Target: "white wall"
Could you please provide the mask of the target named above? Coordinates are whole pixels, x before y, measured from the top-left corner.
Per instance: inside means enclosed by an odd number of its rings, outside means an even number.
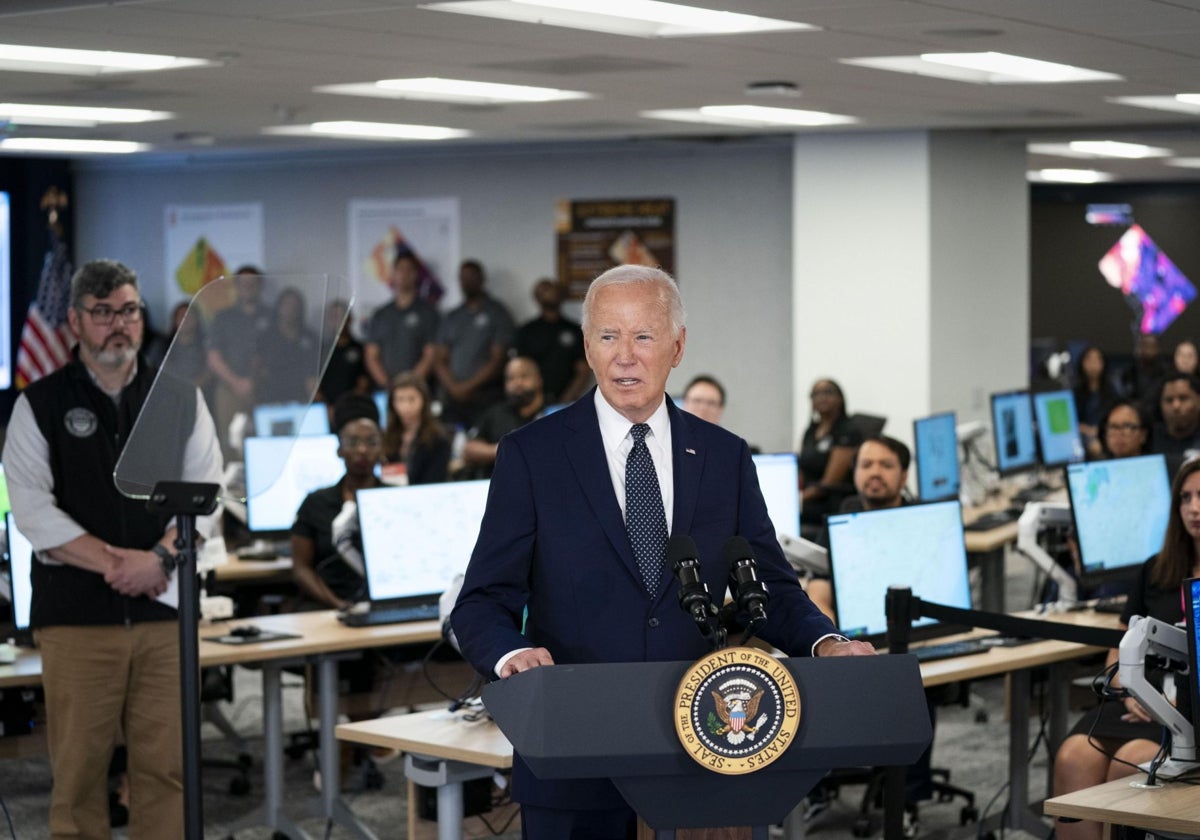
[[[785,140],[708,144],[704,142],[602,144],[488,148],[464,147],[427,151],[398,150],[393,154],[288,157],[283,159],[152,164],[103,161],[80,164],[75,182],[77,261],[103,256],[121,259],[139,271],[159,325],[178,293],[167,288],[163,240],[164,205],[260,201],[264,203],[266,267],[271,273],[345,273],[347,241],[346,204],[352,198],[455,196],[460,200],[462,255],[480,258],[488,268],[490,291],[510,306],[519,322],[536,313],[528,292],[534,280],[554,271],[554,204],[560,198],[669,197],[676,199],[677,231],[676,269],[690,321],[686,358],[669,383],[677,393],[691,376],[706,371],[724,381],[730,395],[725,424],[767,451],[787,449],[794,443],[791,410],[791,153]]]
[[[832,377],[842,384],[850,411],[887,415],[886,433],[912,444],[912,419],[937,411],[956,410],[960,420],[987,419],[987,393],[1026,385],[1029,312],[1028,249],[1028,189],[1024,181],[1025,155],[1022,144],[983,132],[823,135],[797,138],[794,150],[794,214],[795,439],[808,424],[808,391],[815,378]]]
[[[809,389],[816,379],[833,378],[843,387],[849,411],[887,415],[886,433],[911,442],[911,419],[927,412],[930,389],[929,139],[926,133],[819,135],[796,138],[794,153],[794,363],[795,375],[793,440],[798,442],[810,419]]]

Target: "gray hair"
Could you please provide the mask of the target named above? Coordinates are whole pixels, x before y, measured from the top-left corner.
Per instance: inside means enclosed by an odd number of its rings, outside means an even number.
[[[81,308],[85,296],[91,295],[97,298],[106,298],[118,288],[129,284],[138,290],[138,280],[136,272],[119,261],[108,259],[96,259],[88,262],[79,267],[72,278],[70,304],[74,308]]]
[[[686,323],[686,315],[676,281],[667,273],[658,268],[640,265],[624,264],[610,269],[601,274],[590,284],[582,306],[582,329],[586,333],[589,329],[595,298],[601,289],[611,286],[641,284],[653,284],[658,292],[658,302],[669,317],[673,337],[678,337]]]

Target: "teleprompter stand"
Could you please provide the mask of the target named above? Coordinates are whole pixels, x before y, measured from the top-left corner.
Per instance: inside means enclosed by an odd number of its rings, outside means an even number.
[[[754,837],[767,837],[767,826],[779,823],[831,768],[864,765],[905,765],[914,761],[931,741],[932,732],[917,663],[914,657],[879,656],[781,659],[797,683],[801,701],[801,721],[795,741],[777,760],[759,771],[744,775],[722,775],[701,766],[685,752],[677,737],[672,716],[676,688],[692,662],[562,665],[532,669],[486,686],[482,694],[487,709],[533,773],[543,779],[610,778],[631,807],[663,840],[674,837],[674,829],[754,826]]]
[[[201,784],[200,728],[201,724],[198,634],[200,616],[196,564],[196,517],[210,514],[216,509],[220,486],[213,484],[162,481],[155,485],[146,506],[151,512],[171,515],[176,518],[176,574],[178,582],[178,603],[181,689],[184,816],[184,837],[188,840],[203,840],[203,802]]]

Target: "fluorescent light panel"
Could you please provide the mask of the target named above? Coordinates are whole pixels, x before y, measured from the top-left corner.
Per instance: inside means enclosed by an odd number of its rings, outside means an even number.
[[[1200,157],[1181,157],[1163,161],[1166,165],[1179,168],[1196,169],[1200,169]]]
[[[424,9],[473,15],[525,23],[542,24],[636,37],[687,37],[779,31],[813,30],[818,28],[805,23],[695,7],[655,0],[543,0],[462,0],[458,2],[438,2],[419,5]]]
[[[329,136],[352,139],[421,140],[440,140],[453,139],[471,136],[471,131],[438,126],[408,124],[355,121],[327,121],[313,123],[309,125],[270,127],[263,129],[263,133],[279,135],[320,136]]]
[[[1174,153],[1170,149],[1139,144],[1105,140],[1089,140],[1064,143],[1033,143],[1026,146],[1029,153],[1085,159],[1106,158],[1129,159],[1142,159],[1168,157]]]
[[[1116,74],[997,52],[976,53],[928,53],[915,56],[891,56],[839,59],[841,63],[872,68],[934,77],[977,84],[1072,83],[1100,81],[1120,81],[1124,78]]]
[[[860,121],[854,117],[818,111],[746,105],[716,105],[690,109],[668,109],[644,111],[639,114],[644,118],[710,124],[739,126],[750,128],[787,128],[850,124]]]
[[[42,47],[22,45],[0,44],[0,70],[93,76],[117,73],[158,71],[191,67],[208,66],[215,63],[207,60],[164,55]]]
[[[128,141],[86,140],[54,138],[9,138],[0,140],[0,152],[20,152],[70,154],[127,154],[146,150],[151,147],[146,144]]]
[[[1182,93],[1173,95],[1112,97],[1105,100],[1115,104],[1194,115],[1200,114],[1200,94]]]
[[[26,103],[0,103],[0,121],[21,125],[40,125],[90,127],[106,123],[138,123],[170,119],[174,117],[174,113],[134,109],[76,106],[63,106]]]
[[[382,80],[371,83],[357,83],[321,86],[314,88],[315,92],[402,99],[480,104],[505,104],[517,102],[545,102],[592,98],[589,93],[550,88],[432,77]]]
[[[1051,168],[1027,172],[1027,179],[1033,181],[1056,183],[1078,183],[1082,184],[1114,181],[1114,177],[1111,173],[1089,169]]]

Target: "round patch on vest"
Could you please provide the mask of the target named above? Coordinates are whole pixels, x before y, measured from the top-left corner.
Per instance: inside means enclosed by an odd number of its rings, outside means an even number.
[[[78,407],[68,411],[64,418],[64,427],[68,433],[78,438],[86,438],[92,436],[98,429],[98,418],[90,409]]]

